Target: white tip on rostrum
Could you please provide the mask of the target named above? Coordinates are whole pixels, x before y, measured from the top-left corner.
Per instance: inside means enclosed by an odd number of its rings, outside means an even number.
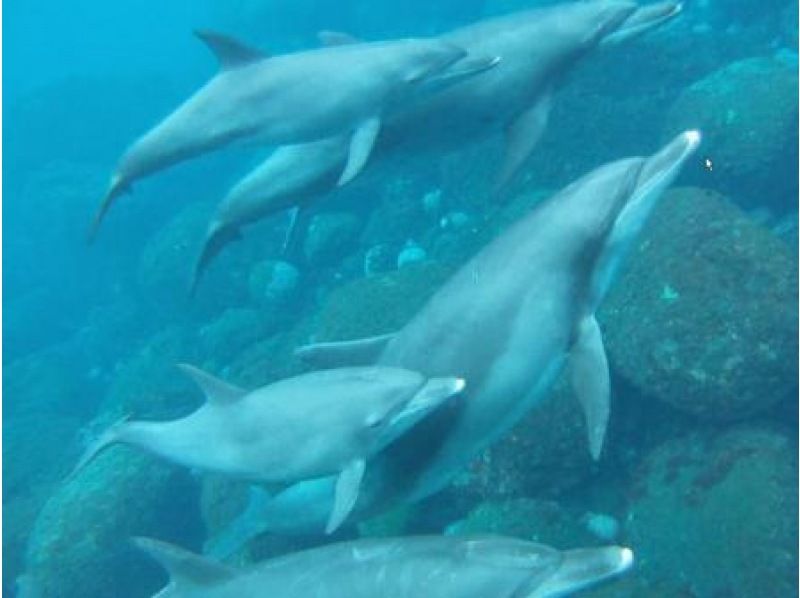
[[[634,561],[634,554],[631,549],[626,547],[622,547],[620,551],[620,570],[622,571],[626,570],[631,567]]]
[[[462,391],[466,386],[466,384],[465,380],[461,378],[457,378],[454,385],[454,392],[458,393]]]
[[[690,130],[686,132],[685,131],[684,135],[687,141],[692,145],[696,145],[700,143],[701,139],[701,134],[699,130]]]

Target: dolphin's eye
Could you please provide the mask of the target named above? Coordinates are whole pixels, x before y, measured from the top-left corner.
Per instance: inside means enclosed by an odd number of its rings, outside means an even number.
[[[379,414],[373,413],[367,417],[365,424],[367,428],[373,430],[379,428],[384,423],[385,418]]]

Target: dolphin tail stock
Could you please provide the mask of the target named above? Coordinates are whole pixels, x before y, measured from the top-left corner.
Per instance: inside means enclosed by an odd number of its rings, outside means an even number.
[[[183,596],[188,592],[201,590],[230,580],[237,576],[237,570],[210,559],[169,543],[146,537],[133,537],[131,543],[154,560],[166,570],[170,579],[170,583],[157,594],[156,598],[169,598]]]
[[[238,227],[218,226],[212,225],[209,229],[202,249],[195,266],[189,291],[189,297],[192,298],[195,296],[198,286],[206,270],[210,264],[219,254],[226,245],[233,241],[240,240],[242,236]]]
[[[257,485],[251,485],[249,489],[248,502],[243,512],[229,522],[227,526],[218,533],[206,541],[203,551],[205,555],[218,559],[227,559],[238,551],[250,541],[270,529],[270,511],[272,495],[262,487]]]
[[[101,224],[105,216],[116,198],[123,194],[131,191],[131,186],[128,181],[118,176],[113,176],[110,186],[105,196],[102,201],[88,232],[87,242],[91,244],[95,240]]]
[[[88,446],[76,465],[67,477],[67,481],[71,480],[81,470],[101,452],[106,448],[119,440],[121,431],[126,427],[131,416],[130,414],[126,414],[110,426],[93,441]]]

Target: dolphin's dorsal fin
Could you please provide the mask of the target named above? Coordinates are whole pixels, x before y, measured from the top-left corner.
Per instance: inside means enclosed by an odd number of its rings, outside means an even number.
[[[237,571],[218,562],[165,542],[145,537],[134,537],[131,542],[161,565],[168,573],[170,577],[170,585],[176,589],[190,587],[205,587],[229,581],[237,575]],[[159,596],[170,594],[162,591]]]
[[[229,404],[238,400],[249,392],[248,391],[219,379],[204,371],[194,366],[187,364],[178,364],[177,367],[193,380],[205,395],[208,402],[212,404],[223,405]]]
[[[594,460],[599,459],[602,449],[610,412],[610,383],[608,363],[599,326],[594,315],[588,315],[578,323],[575,335],[575,340],[570,350],[569,363],[571,384],[584,413],[587,431],[590,454]]]
[[[336,31],[324,30],[317,33],[318,39],[322,45],[330,47],[337,46],[361,43],[361,40],[347,33]]]
[[[295,350],[295,355],[305,363],[316,368],[330,368],[365,365],[371,365],[376,362],[387,345],[397,334],[392,333],[348,341],[330,342],[311,344],[300,347]]]
[[[195,34],[209,49],[217,59],[221,70],[226,70],[240,67],[267,58],[267,54],[258,49],[252,48],[230,36],[211,31],[203,30],[196,30]]]

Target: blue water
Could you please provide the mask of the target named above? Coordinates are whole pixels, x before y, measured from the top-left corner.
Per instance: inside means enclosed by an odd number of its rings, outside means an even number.
[[[150,596],[165,582],[161,571],[127,543],[130,536],[154,536],[197,551],[247,506],[248,487],[167,465],[132,448],[114,449],[75,477],[66,478],[84,449],[105,427],[127,412],[137,419],[171,419],[192,411],[201,397],[172,365],[186,361],[249,388],[300,373],[291,351],[303,343],[379,334],[403,325],[454,269],[538,202],[599,165],[628,156],[651,154],[683,128],[702,128],[704,143],[674,186],[696,189],[682,212],[642,238],[679,241],[662,250],[633,250],[631,276],[619,278],[600,321],[609,346],[613,403],[607,446],[599,463],[588,461],[577,403],[555,398],[457,474],[453,486],[416,507],[340,532],[337,541],[362,535],[439,533],[457,527],[536,539],[563,549],[612,542],[627,544],[644,556],[624,579],[596,590],[596,596],[785,596],[797,590],[797,431],[797,5],[790,0],[703,0],[686,3],[679,17],[617,47],[593,49],[556,77],[553,107],[542,139],[502,194],[490,191],[502,158],[501,124],[474,139],[441,148],[424,140],[374,160],[354,182],[325,195],[303,218],[289,253],[281,253],[289,217],[281,211],[243,230],[243,239],[227,246],[209,267],[193,298],[189,296],[191,277],[209,220],[222,196],[274,149],[254,142],[235,145],[148,176],[114,204],[92,244],[85,237],[122,151],[197,89],[217,69],[214,58],[191,33],[199,29],[223,31],[275,55],[317,47],[319,30],[345,31],[365,40],[437,35],[498,15],[554,4],[535,0],[379,0],[273,0],[130,2],[10,0],[4,4],[3,191],[3,596]],[[287,539],[266,534],[239,553],[239,561],[254,561],[331,540],[315,533]],[[674,312],[655,311],[635,286],[646,284],[648,271],[663,288],[661,300],[678,306]],[[710,348],[704,362],[681,362],[672,349],[677,345]],[[739,535],[727,532],[704,552],[705,531],[736,528],[744,516],[752,523]],[[618,315],[626,311],[640,315],[640,330]],[[764,556],[749,558],[752,545],[764,546]],[[672,494],[686,491],[687,501],[671,503]]]

